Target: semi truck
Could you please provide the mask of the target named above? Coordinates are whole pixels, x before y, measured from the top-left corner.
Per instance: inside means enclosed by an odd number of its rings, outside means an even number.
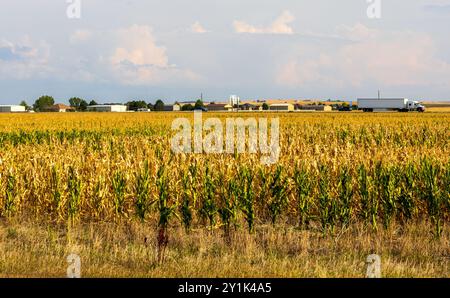
[[[414,111],[423,112],[425,111],[425,107],[417,101],[412,101],[406,98],[358,98],[358,109],[365,112],[384,111],[396,111],[405,112]]]

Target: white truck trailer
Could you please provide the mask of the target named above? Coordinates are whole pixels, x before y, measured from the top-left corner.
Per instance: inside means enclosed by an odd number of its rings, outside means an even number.
[[[426,108],[418,102],[409,100],[406,98],[358,98],[358,109],[365,112],[384,111],[397,111],[404,112],[413,111],[424,112]]]

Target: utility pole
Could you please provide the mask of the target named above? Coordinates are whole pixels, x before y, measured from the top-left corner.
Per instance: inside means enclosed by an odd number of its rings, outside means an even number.
[[[378,90],[378,99],[381,99],[380,92],[380,90]]]

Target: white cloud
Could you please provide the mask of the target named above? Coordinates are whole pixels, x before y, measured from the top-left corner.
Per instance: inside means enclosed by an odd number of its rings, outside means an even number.
[[[188,70],[181,70],[176,65],[170,64],[165,47],[157,45],[151,28],[147,26],[132,25],[131,27],[118,30],[115,34],[117,41],[109,60],[113,76],[122,83],[131,85],[150,84],[154,84],[176,80],[195,80],[199,78],[192,72]]]
[[[209,31],[204,28],[197,20],[196,22],[191,25],[190,30],[191,32],[196,33],[200,33],[200,34],[204,33],[208,33]]]
[[[273,22],[267,27],[258,27],[254,26],[242,21],[234,20],[233,24],[236,33],[264,34],[293,34],[294,32],[293,28],[289,24],[295,20],[295,17],[290,12],[286,10]]]
[[[138,66],[152,65],[160,67],[168,67],[168,58],[166,54],[166,48],[156,45],[151,28],[147,26],[142,26],[134,25],[125,29],[120,29],[117,33],[119,44],[111,58],[111,64],[116,65],[126,62],[128,62]]]
[[[75,44],[84,42],[88,41],[92,38],[93,34],[93,32],[89,30],[84,30],[78,29],[80,30],[77,30],[71,35],[69,40],[71,44]]]
[[[450,64],[435,57],[436,51],[434,43],[431,37],[425,34],[409,32],[384,32],[368,28],[360,24],[350,27],[340,27],[338,31],[345,37],[354,41],[331,49],[314,48],[313,46],[306,51],[309,55],[300,53],[279,68],[276,79],[279,84],[284,86],[299,87],[307,85],[319,86],[324,84],[336,87],[358,87],[372,83],[381,84],[385,86],[395,86],[416,85],[421,86],[434,84],[449,86]],[[315,52],[321,54],[310,54]]]
[[[27,36],[23,36],[19,41],[0,40],[0,48],[6,55],[0,55],[0,78],[17,79],[42,78],[48,76],[53,70],[48,64],[50,52],[50,47],[44,40],[36,41]]]
[[[380,33],[378,30],[370,28],[360,23],[358,23],[352,26],[342,25],[341,25],[337,27],[335,37],[348,39],[351,40],[356,41],[360,41],[366,39],[373,39],[378,38],[380,37]]]

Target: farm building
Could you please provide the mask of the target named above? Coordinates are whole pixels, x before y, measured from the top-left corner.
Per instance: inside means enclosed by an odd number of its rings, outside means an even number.
[[[127,110],[127,106],[125,105],[93,105],[87,107],[88,111],[101,112],[126,112]]]
[[[272,104],[269,106],[271,111],[294,111],[294,105],[289,103],[279,103],[277,104]]]
[[[44,111],[51,112],[74,112],[75,110],[76,109],[70,106],[64,105],[66,104],[62,104],[58,103],[60,104],[55,104],[52,106],[45,108]]]
[[[26,111],[24,106],[18,105],[0,105],[0,112],[5,113],[20,112],[24,112]]]
[[[244,103],[239,106],[240,109],[243,110],[249,111],[258,110],[259,107],[256,105],[248,103]]]
[[[211,103],[207,105],[206,104],[206,108],[209,110],[207,111],[228,111],[232,110],[232,106],[228,104],[216,103]]]
[[[295,110],[306,111],[326,111],[324,112],[332,111],[332,107],[328,105],[305,105],[297,104],[295,108],[297,109]]]
[[[171,105],[164,105],[164,107],[163,111],[180,111],[181,109],[181,105],[176,103],[177,104]]]
[[[139,108],[135,111],[140,112],[149,112],[152,111],[148,108]]]

